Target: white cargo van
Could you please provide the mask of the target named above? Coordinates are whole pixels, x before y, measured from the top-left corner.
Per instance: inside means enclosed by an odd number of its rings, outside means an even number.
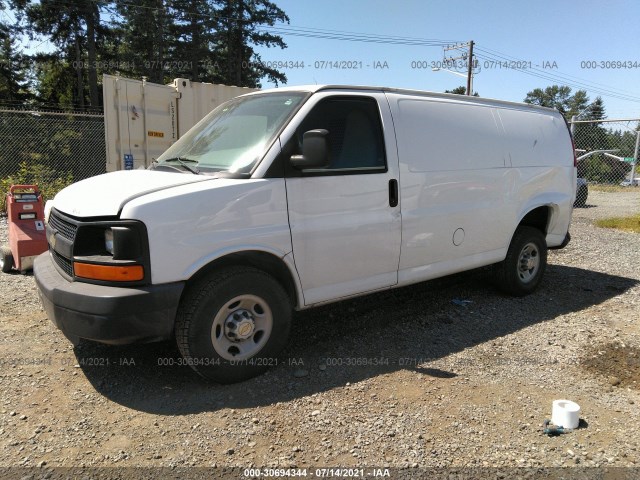
[[[43,303],[50,319],[73,341],[81,338],[113,344],[174,338],[186,360],[199,374],[222,383],[247,379],[268,367],[287,341],[292,311],[493,264],[499,288],[515,296],[531,293],[542,280],[548,249],[566,246],[576,187],[576,168],[570,132],[558,111],[528,105],[470,97],[386,88],[316,86],[270,90],[244,95],[219,106],[163,154],[149,170],[118,171],[79,182],[61,191],[49,206],[47,230],[50,250],[36,259],[34,271]]]

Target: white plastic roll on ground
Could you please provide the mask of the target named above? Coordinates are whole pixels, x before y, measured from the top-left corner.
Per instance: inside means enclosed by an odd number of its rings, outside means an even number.
[[[580,406],[576,403],[572,401],[562,399],[564,400],[554,400],[552,406],[552,415],[551,422],[557,426],[561,426],[566,429],[575,429],[579,426],[580,410]]]

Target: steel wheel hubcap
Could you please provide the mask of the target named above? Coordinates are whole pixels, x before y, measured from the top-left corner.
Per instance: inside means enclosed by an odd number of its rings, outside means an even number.
[[[273,316],[270,308],[266,301],[258,296],[245,294],[237,296],[226,302],[216,315],[212,324],[211,337],[212,344],[216,352],[224,359],[234,361],[249,359],[258,353],[268,341],[273,327]]]
[[[540,258],[539,251],[536,245],[532,243],[529,243],[525,245],[520,254],[518,265],[518,275],[521,281],[526,283],[532,280],[535,276],[538,270],[540,263]]]
[[[252,335],[255,330],[255,322],[252,314],[247,310],[241,309],[230,314],[225,321],[225,334],[228,339],[232,341],[239,341],[248,339]]]

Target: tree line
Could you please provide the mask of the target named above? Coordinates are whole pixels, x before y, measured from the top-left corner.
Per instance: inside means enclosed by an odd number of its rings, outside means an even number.
[[[0,103],[79,108],[81,110],[102,107],[101,74],[119,74],[136,78],[145,77],[151,82],[164,84],[176,77],[186,77],[190,80],[258,88],[263,77],[274,83],[287,83],[285,74],[262,63],[255,46],[287,48],[281,37],[265,31],[264,27],[290,21],[286,13],[270,0],[39,0],[0,0],[0,36]],[[41,40],[49,45],[48,52],[25,52],[19,39]]]

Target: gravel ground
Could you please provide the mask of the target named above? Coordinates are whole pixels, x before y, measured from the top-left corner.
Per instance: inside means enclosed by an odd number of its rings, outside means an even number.
[[[291,341],[279,365],[262,376],[240,384],[223,386],[207,383],[179,362],[178,350],[170,343],[116,347],[81,342],[75,349],[49,321],[39,305],[32,275],[0,274],[0,360],[2,364],[0,376],[0,467],[39,467],[42,473],[53,467],[167,467],[174,469],[196,466],[309,468],[323,467],[404,468],[423,477],[429,467],[640,467],[640,353],[640,235],[593,227],[593,219],[640,211],[640,192],[606,193],[590,192],[587,208],[575,209],[571,244],[564,250],[551,252],[544,282],[536,293],[523,299],[501,296],[488,284],[485,272],[480,270],[295,314]],[[552,400],[562,398],[576,401],[582,408],[580,429],[552,438],[542,434],[542,422],[550,417]],[[617,469],[617,478],[638,478],[640,469]],[[6,241],[6,220],[0,222],[0,240]]]

